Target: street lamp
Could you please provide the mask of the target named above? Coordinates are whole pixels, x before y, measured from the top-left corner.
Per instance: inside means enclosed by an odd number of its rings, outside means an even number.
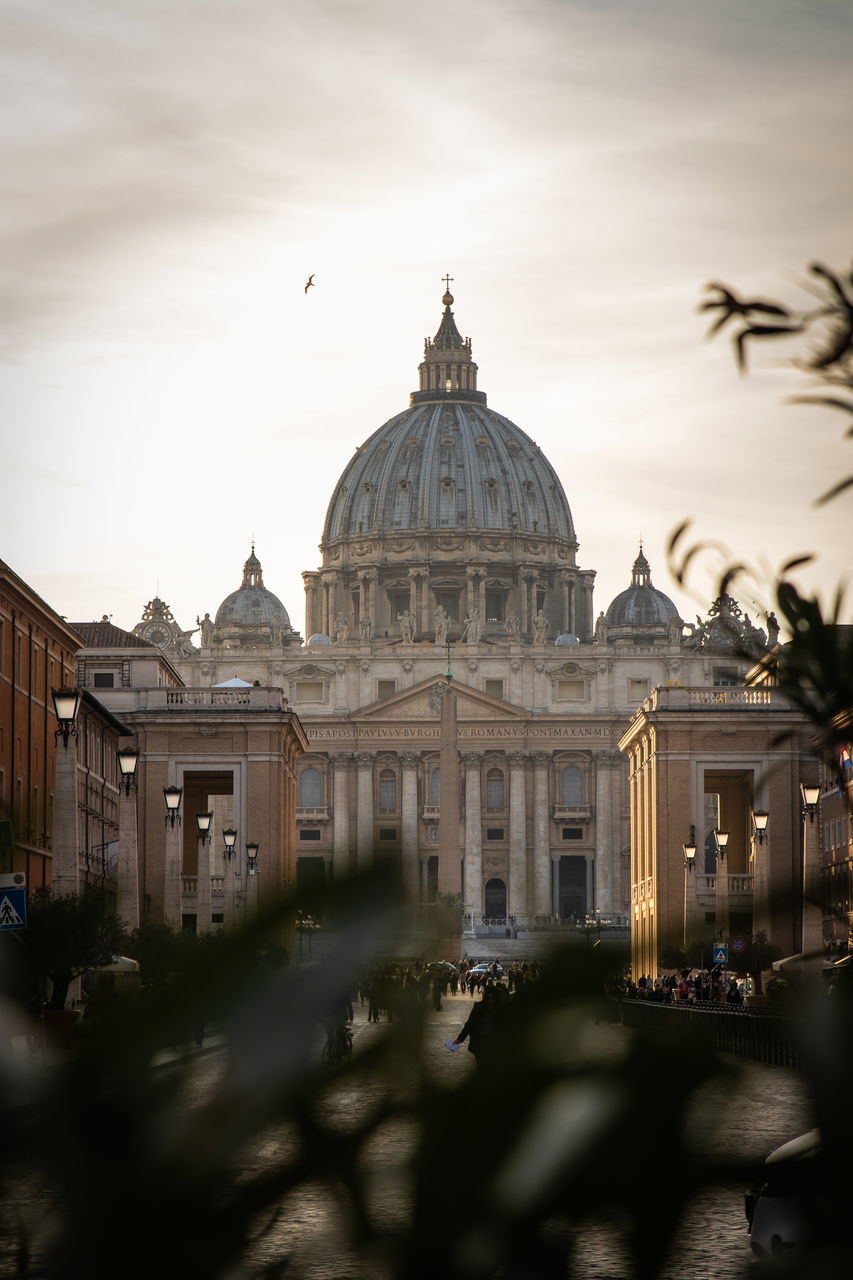
[[[51,694],[58,726],[55,735],[57,739],[62,736],[64,748],[68,746],[69,736],[77,736],[76,720],[82,695],[81,691],[64,687],[58,690],[52,690]]]
[[[166,806],[166,815],[165,819],[166,823],[170,825],[170,828],[174,828],[176,821],[181,824],[181,816],[179,811],[182,797],[182,788],[175,786],[163,787],[164,798]]]
[[[766,842],[769,817],[768,812],[759,810],[752,810],[752,817],[753,827],[757,843],[762,844]]]
[[[137,788],[137,769],[140,756],[139,750],[132,746],[118,748],[117,758],[120,775],[119,789],[124,787],[125,795],[130,796],[131,790]]]
[[[251,842],[246,844],[246,851],[248,862],[248,875],[255,875],[257,871],[257,859],[259,846],[257,842]]]
[[[223,853],[230,863],[234,853],[237,835],[237,831],[231,827],[222,831],[225,848]]]
[[[813,823],[818,804],[820,793],[820,787],[817,785],[809,785],[802,782],[800,788],[801,793],[803,817],[808,816],[810,823]]]
[[[717,850],[720,859],[723,860],[725,859],[727,845],[729,840],[729,832],[715,829],[714,833]]]
[[[695,860],[697,850],[695,836],[695,826],[691,823],[689,839],[682,846],[684,858],[684,905],[683,928],[683,946],[686,951],[688,940],[689,896],[689,885],[690,877],[695,867]]]
[[[685,869],[692,869],[695,863],[697,849],[695,835],[695,826],[691,823],[689,840],[682,845],[683,853],[685,861]]]
[[[196,819],[199,837],[203,844],[209,843],[210,838],[210,829],[213,818],[213,812],[201,812],[196,814]]]

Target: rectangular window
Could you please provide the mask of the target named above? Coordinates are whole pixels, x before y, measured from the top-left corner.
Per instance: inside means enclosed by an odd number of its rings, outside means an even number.
[[[650,690],[650,683],[649,679],[628,679],[628,702],[639,702],[648,697]]]
[[[726,687],[737,686],[741,684],[739,673],[736,668],[722,667],[715,666],[713,669],[713,685],[716,687]]]
[[[114,688],[114,673],[110,672],[95,672],[93,678],[93,684],[95,688]]]
[[[585,696],[585,682],[581,679],[560,679],[557,683],[557,696],[559,700],[574,701],[584,700]]]
[[[300,828],[299,834],[300,841],[319,841],[321,838],[321,832],[319,828]]]
[[[583,837],[583,828],[575,828],[562,828],[562,838],[565,840],[581,840]]]
[[[296,680],[295,685],[295,696],[294,700],[298,702],[322,702],[324,698],[324,683],[321,681]]]
[[[378,700],[384,700],[393,696],[396,691],[396,682],[392,679],[380,679],[378,682]]]
[[[504,593],[501,591],[487,590],[485,594],[486,618],[487,622],[499,622],[504,620]]]
[[[504,839],[504,828],[487,828],[486,836],[488,841],[496,841]]]
[[[390,811],[396,810],[396,778],[392,778],[388,779],[380,779],[379,790],[380,809]]]
[[[502,776],[494,778],[487,778],[486,788],[487,790],[487,809],[503,809],[504,805],[504,781]]]
[[[485,679],[484,690],[488,695],[502,700],[504,696],[504,681],[501,679]]]
[[[392,841],[397,839],[397,833],[396,829],[384,828],[379,829],[379,839],[385,841]]]

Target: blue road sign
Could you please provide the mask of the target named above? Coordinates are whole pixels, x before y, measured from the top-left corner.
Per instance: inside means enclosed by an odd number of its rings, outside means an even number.
[[[726,964],[728,960],[728,946],[720,944],[715,944],[713,948],[713,964]]]
[[[736,936],[731,938],[730,943],[732,951],[739,952],[743,951],[745,947],[744,938]]]
[[[8,887],[10,888],[0,888],[0,931],[20,930],[26,928],[26,888]]]

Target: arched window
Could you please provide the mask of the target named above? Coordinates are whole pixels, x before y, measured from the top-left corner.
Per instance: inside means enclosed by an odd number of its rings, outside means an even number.
[[[299,780],[299,794],[298,803],[300,807],[320,807],[322,803],[322,778],[319,770],[313,767],[308,767],[301,772]]]
[[[438,807],[440,803],[440,766],[435,766],[430,773],[429,782],[429,804],[434,807]]]
[[[379,806],[381,811],[396,811],[397,804],[396,797],[396,775],[392,770],[386,769],[379,774]]]
[[[575,766],[567,766],[562,772],[562,802],[564,806],[579,806],[582,802],[582,782],[580,769]]]
[[[502,772],[498,769],[493,769],[488,771],[486,779],[486,800],[488,809],[500,810],[504,809],[504,778]]]

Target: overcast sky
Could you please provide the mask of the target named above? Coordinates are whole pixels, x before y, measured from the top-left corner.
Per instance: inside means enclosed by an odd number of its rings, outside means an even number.
[[[186,629],[237,587],[253,535],[268,585],[304,630],[303,570],[317,568],[325,506],[355,446],[408,404],[426,337],[439,327],[444,272],[452,274],[457,327],[470,338],[487,402],[533,437],[560,473],[574,517],[581,567],[597,570],[595,611],[627,585],[641,538],[654,578],[689,619],[708,607],[711,576],[696,568],[691,596],[668,578],[664,550],[669,532],[690,515],[697,535],[771,568],[801,551],[820,555],[801,583],[826,594],[849,572],[849,498],[815,511],[810,501],[853,465],[840,416],[783,403],[802,384],[779,347],[758,352],[749,378],[738,377],[728,341],[704,342],[707,321],[695,309],[710,279],[801,304],[808,263],[850,264],[853,193],[850,141],[853,4],[838,0],[329,0],[0,0],[2,352],[3,502],[1,556],[60,613],[77,622],[107,615],[130,629],[157,592]],[[758,586],[737,593],[750,613],[763,601]]]

